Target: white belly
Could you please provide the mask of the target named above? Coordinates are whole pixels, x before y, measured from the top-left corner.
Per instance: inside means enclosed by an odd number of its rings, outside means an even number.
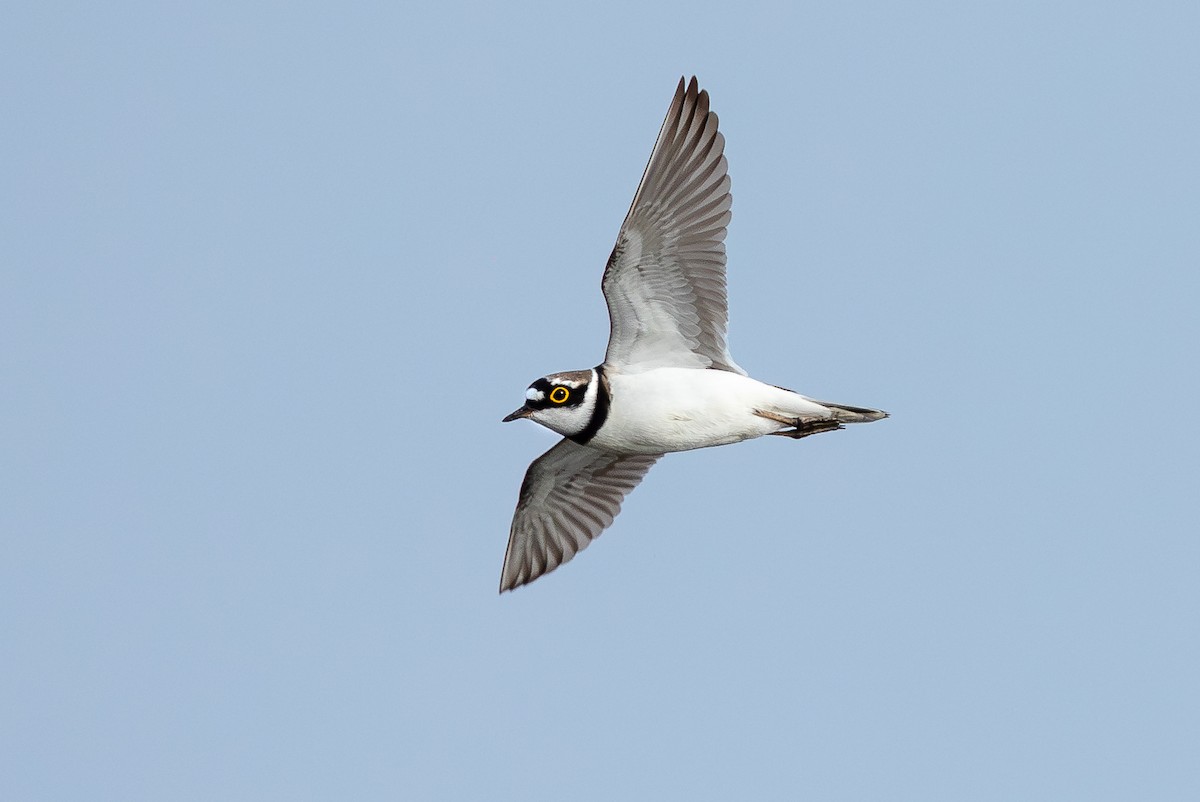
[[[611,370],[608,375],[611,401],[608,419],[589,445],[614,452],[657,454],[728,444],[758,437],[787,427],[754,413],[757,409],[782,415],[823,419],[831,416],[831,410],[796,394],[729,371],[676,368],[661,368],[641,373],[627,375]]]

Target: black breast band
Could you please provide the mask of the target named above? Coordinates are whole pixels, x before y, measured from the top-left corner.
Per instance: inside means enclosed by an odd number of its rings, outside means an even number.
[[[604,375],[603,365],[595,367],[596,379],[598,384],[595,407],[588,425],[579,433],[569,438],[580,444],[587,444],[596,434],[607,419],[610,406],[610,395]]]

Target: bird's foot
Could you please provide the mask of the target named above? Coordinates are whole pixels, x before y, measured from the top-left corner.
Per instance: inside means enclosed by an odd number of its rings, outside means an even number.
[[[756,410],[757,415],[793,428],[771,432],[770,434],[798,439],[812,435],[841,429],[845,427],[836,420],[824,419],[791,418],[774,413]]]

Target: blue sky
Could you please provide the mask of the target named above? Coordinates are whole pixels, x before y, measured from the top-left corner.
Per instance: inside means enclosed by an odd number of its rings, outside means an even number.
[[[1194,4],[708,4],[339,6],[30,4],[8,12],[0,42],[0,488],[0,643],[0,797],[7,799],[846,799],[933,800],[1194,799],[1200,796],[1200,523],[1196,418],[1200,232],[1200,60]],[[529,423],[500,424],[535,377],[600,362],[608,326],[598,280],[679,75],[699,75],[726,132],[735,207],[728,241],[732,355],[755,376],[818,397],[890,410],[891,420],[796,442],[778,438],[665,458],[630,497],[615,525],[572,564],[513,594],[495,593],[511,515],[524,467],[556,438]]]

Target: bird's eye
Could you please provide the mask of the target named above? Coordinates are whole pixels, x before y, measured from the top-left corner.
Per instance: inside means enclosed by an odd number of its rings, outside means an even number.
[[[549,393],[549,398],[553,403],[560,404],[564,403],[569,398],[569,392],[566,387],[557,386]]]

